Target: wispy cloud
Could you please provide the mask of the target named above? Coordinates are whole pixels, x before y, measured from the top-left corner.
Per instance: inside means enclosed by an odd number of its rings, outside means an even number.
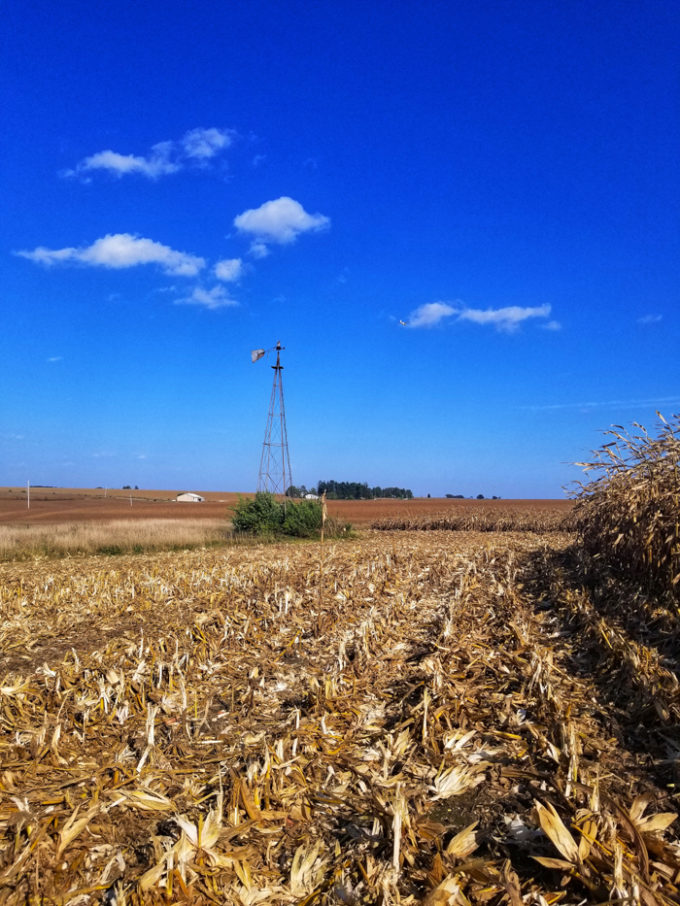
[[[175,300],[175,305],[190,305],[202,307],[211,310],[215,310],[227,307],[237,307],[239,303],[231,297],[225,288],[221,286],[216,286],[211,289],[207,290],[201,287],[195,287],[190,295]]]
[[[234,226],[241,232],[254,238],[249,252],[255,257],[265,257],[268,252],[268,245],[273,243],[283,245],[292,243],[302,234],[327,229],[330,225],[330,218],[321,214],[309,214],[298,201],[286,196],[266,202],[257,208],[244,211],[234,219]]]
[[[636,408],[642,406],[653,406],[657,408],[664,406],[676,405],[680,403],[680,396],[674,396],[639,399],[570,402],[549,404],[530,404],[517,407],[523,410],[538,411],[586,410],[609,408]]]
[[[651,313],[641,317],[637,319],[637,323],[643,325],[647,325],[659,323],[662,319],[662,315],[658,314],[651,314]]]
[[[83,159],[72,169],[62,171],[61,175],[67,177],[83,177],[87,179],[93,172],[103,171],[119,178],[127,175],[136,174],[153,180],[175,173],[189,165],[205,167],[207,163],[230,147],[233,142],[235,134],[232,130],[211,127],[191,129],[178,141],[165,141],[154,144],[147,155],[123,154],[109,149],[98,152]]]
[[[550,315],[551,307],[548,303],[537,307],[510,306],[497,309],[480,309],[464,308],[458,314],[459,320],[468,321],[481,325],[491,325],[502,331],[511,332],[517,329],[520,324],[527,320],[537,318],[546,318]]]
[[[153,179],[176,172],[180,169],[178,164],[170,160],[166,142],[153,147],[148,157],[130,154],[124,155],[109,149],[94,154],[84,159],[72,170],[63,171],[62,175],[69,176],[87,174],[93,171],[101,170],[106,171],[118,177],[131,174],[137,174]]]
[[[449,304],[441,302],[425,303],[413,311],[410,316],[408,322],[405,322],[405,326],[412,328],[432,327],[453,316],[458,314],[458,310]]]
[[[260,240],[254,240],[249,247],[249,254],[256,259],[263,259],[269,255],[269,249],[267,245]]]
[[[243,271],[243,261],[239,258],[233,259],[225,259],[217,262],[214,269],[216,278],[224,282],[235,282],[239,280]]]
[[[446,302],[432,302],[420,306],[412,312],[404,326],[411,328],[428,328],[436,326],[448,319],[471,322],[483,326],[492,326],[501,331],[513,332],[525,321],[532,319],[543,319],[549,317],[552,308],[549,304],[533,307],[509,306],[496,309],[475,309],[457,303],[453,304]],[[549,321],[543,325],[546,329],[557,330],[562,326],[556,321]]]
[[[74,263],[82,265],[112,269],[124,269],[147,264],[157,264],[165,273],[180,276],[194,276],[206,265],[203,258],[178,251],[153,240],[129,234],[109,234],[86,247],[68,247],[60,249],[49,249],[41,246],[31,251],[19,251],[14,254],[45,266]]]
[[[62,356],[51,356],[46,359],[47,362],[51,364],[60,362],[64,359],[63,358]]]

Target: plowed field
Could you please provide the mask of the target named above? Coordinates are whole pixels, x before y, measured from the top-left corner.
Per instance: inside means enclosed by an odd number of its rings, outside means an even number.
[[[175,503],[174,498],[177,494],[166,491],[106,491],[102,489],[31,489],[30,509],[27,508],[26,489],[16,488],[0,488],[0,524],[26,523],[47,524],[90,520],[169,518],[183,519],[192,518],[211,520],[228,517],[229,509],[239,499],[239,494],[232,492],[199,492],[207,499],[202,503]],[[443,512],[462,514],[475,513],[488,514],[511,511],[531,513],[548,509],[566,513],[572,508],[572,502],[567,500],[466,500],[438,498],[419,498],[412,500],[383,499],[360,501],[328,501],[329,515],[357,525],[365,525],[384,518],[417,518]]]

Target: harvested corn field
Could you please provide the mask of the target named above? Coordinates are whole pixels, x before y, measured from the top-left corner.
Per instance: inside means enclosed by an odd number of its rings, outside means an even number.
[[[543,506],[528,506],[523,502],[516,502],[512,505],[493,505],[490,501],[480,506],[478,502],[444,510],[415,514],[403,513],[374,520],[370,526],[376,530],[391,531],[400,530],[411,531],[415,530],[424,531],[441,530],[456,531],[497,532],[516,531],[542,533],[569,531],[573,529],[572,501],[546,501]]]
[[[77,904],[208,903],[551,904],[608,902],[677,903],[680,851],[675,833],[679,753],[678,615],[641,597],[585,583],[581,557],[564,533],[379,532],[337,545],[277,545],[109,559],[99,557],[5,565],[1,573],[0,902]]]

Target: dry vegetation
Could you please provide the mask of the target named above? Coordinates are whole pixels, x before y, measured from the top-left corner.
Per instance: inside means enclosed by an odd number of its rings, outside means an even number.
[[[53,557],[77,554],[108,553],[115,554],[211,545],[224,541],[228,528],[227,520],[188,519],[179,520],[165,519],[127,520],[124,519],[86,522],[70,522],[51,525],[36,525],[25,523],[0,526],[0,560],[27,559],[44,556]]]
[[[435,531],[439,530],[493,532],[524,531],[542,534],[549,532],[565,532],[573,529],[572,508],[549,506],[534,506],[530,508],[519,506],[510,506],[489,508],[469,506],[449,509],[442,511],[411,515],[404,513],[389,517],[383,517],[372,522],[372,528],[387,531]]]
[[[669,422],[663,420],[658,437],[651,437],[641,425],[634,436],[621,429],[606,432],[615,439],[596,451],[594,462],[581,464],[588,470],[597,472],[595,480],[584,486],[575,513],[577,527],[586,552],[621,574],[680,601],[680,416],[676,416]]]
[[[509,532],[502,535],[436,532],[382,533],[340,545],[280,545],[111,559],[97,557],[4,566],[0,596],[4,674],[1,687],[0,903],[108,903],[506,903],[605,902],[611,898],[653,904],[679,901],[680,850],[673,832],[680,705],[676,675],[677,616],[639,599],[637,618],[584,589],[570,536]]]

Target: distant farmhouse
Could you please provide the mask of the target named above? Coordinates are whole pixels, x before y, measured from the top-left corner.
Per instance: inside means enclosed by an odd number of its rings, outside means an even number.
[[[204,502],[205,498],[197,493],[189,492],[184,492],[177,495],[176,500],[178,502]]]

